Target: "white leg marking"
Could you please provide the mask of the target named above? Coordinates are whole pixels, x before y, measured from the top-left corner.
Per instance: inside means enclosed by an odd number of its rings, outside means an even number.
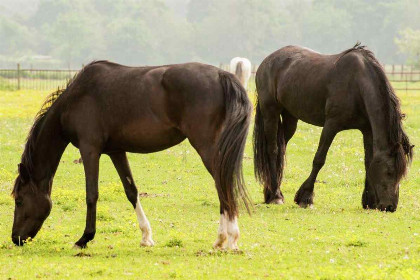
[[[213,246],[216,249],[223,249],[225,248],[225,244],[227,240],[227,220],[224,214],[221,214],[219,224],[218,235],[216,240]]]
[[[227,226],[228,242],[228,248],[232,250],[239,250],[237,243],[238,240],[240,235],[239,233],[239,229],[237,221],[237,217],[235,217],[231,220],[228,218],[226,218],[227,222]]]
[[[137,199],[136,207],[135,209],[140,229],[141,229],[142,233],[142,240],[140,244],[142,246],[154,246],[154,242],[152,239],[152,232],[150,224],[145,214],[141,205],[139,197]]]

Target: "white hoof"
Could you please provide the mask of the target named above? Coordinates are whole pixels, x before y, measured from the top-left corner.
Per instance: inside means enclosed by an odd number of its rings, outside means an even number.
[[[150,247],[154,246],[154,241],[151,239],[145,239],[147,240],[142,240],[140,243],[141,246],[144,247]]]
[[[227,236],[225,233],[219,233],[217,239],[213,245],[213,248],[216,249],[220,250],[224,250],[226,246]]]
[[[237,217],[233,218],[235,219],[230,220],[229,219],[227,224],[228,242],[228,248],[231,250],[239,250],[237,243],[240,236],[239,228],[237,222]]]
[[[233,250],[235,251],[239,250],[239,248],[237,244],[237,241],[232,241],[234,242],[228,242],[228,248],[229,250]]]

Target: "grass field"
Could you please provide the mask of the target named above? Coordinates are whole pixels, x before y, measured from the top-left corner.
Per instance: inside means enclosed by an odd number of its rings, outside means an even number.
[[[187,142],[162,152],[148,155],[130,154],[129,158],[139,191],[143,193],[142,204],[151,223],[156,244],[153,248],[140,248],[141,233],[138,228],[135,213],[126,198],[117,174],[107,156],[102,156],[100,170],[100,192],[96,238],[87,249],[80,251],[72,249],[73,244],[82,234],[85,222],[85,193],[83,165],[72,162],[80,157],[78,151],[70,145],[63,156],[54,181],[52,198],[54,205],[50,216],[35,239],[24,247],[14,247],[10,238],[13,219],[14,202],[10,194],[29,127],[47,92],[0,91],[0,279],[54,278],[59,279],[111,278],[157,279],[162,278],[194,279],[198,278],[217,279],[295,279],[299,278],[318,279],[420,279],[420,165],[417,154],[407,178],[401,184],[399,209],[394,213],[362,210],[361,203],[364,175],[362,137],[359,131],[342,132],[337,136],[329,153],[326,165],[320,173],[315,188],[315,205],[313,209],[301,209],[293,203],[294,194],[309,174],[321,129],[300,122],[297,131],[288,148],[285,178],[282,188],[286,201],[285,205],[263,205],[261,187],[254,179],[250,136],[247,144],[244,169],[248,189],[255,204],[253,216],[247,216],[243,210],[239,220],[241,233],[239,253],[214,251],[211,246],[215,240],[219,217],[218,202],[213,182],[196,153]],[[405,126],[413,144],[420,145],[420,92],[399,92],[407,118]]]

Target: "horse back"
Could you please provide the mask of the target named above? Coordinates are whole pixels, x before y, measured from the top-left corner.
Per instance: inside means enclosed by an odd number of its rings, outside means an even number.
[[[345,116],[341,113],[346,112],[350,115],[355,114],[358,95],[357,88],[351,86],[360,66],[356,58],[350,56],[344,59],[352,62],[337,63],[340,59],[340,55],[324,55],[305,48],[294,46],[288,46],[277,51],[264,60],[257,73],[257,79],[258,93],[263,102],[278,103],[280,107],[286,110],[295,117],[308,123],[319,126],[323,126],[326,118],[331,115],[338,114]]]
[[[170,147],[186,138],[181,127],[187,125],[185,119],[195,119],[199,116],[214,114],[215,108],[212,104],[221,103],[222,97],[213,91],[219,84],[215,85],[217,74],[216,68],[199,64],[188,64],[151,67],[129,67],[107,62],[98,62],[86,67],[72,84],[66,97],[66,109],[62,114],[63,126],[74,144],[77,145],[81,137],[95,137],[87,140],[97,143],[102,142],[106,150],[116,150],[121,149],[134,152],[152,152]],[[190,117],[195,114],[195,118]]]

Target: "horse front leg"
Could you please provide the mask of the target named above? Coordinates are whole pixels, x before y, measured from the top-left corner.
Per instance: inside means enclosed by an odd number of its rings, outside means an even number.
[[[375,209],[376,207],[376,201],[377,203],[375,191],[370,185],[367,177],[369,168],[372,160],[373,154],[373,141],[372,132],[369,127],[369,130],[361,132],[363,133],[363,137],[365,156],[365,169],[366,175],[365,182],[365,186],[362,197],[362,205],[364,209]]]
[[[138,194],[138,191],[133,178],[127,157],[125,152],[118,153],[113,153],[109,155],[116,169],[123,184],[126,195],[128,199],[134,207],[137,217],[139,227],[142,232],[142,240],[140,243],[141,246],[154,246],[154,242],[152,239],[152,230],[149,222],[142,208]]]
[[[325,163],[327,153],[333,140],[335,136],[339,131],[335,123],[331,121],[325,123],[325,124],[321,134],[320,140],[316,154],[313,161],[313,165],[312,170],[309,176],[306,180],[301,186],[297,192],[294,200],[296,204],[303,208],[313,205],[314,190],[314,186],[318,173]]]
[[[75,248],[85,248],[88,242],[94,239],[96,231],[96,208],[98,197],[98,181],[99,165],[100,153],[96,147],[87,145],[80,145],[80,151],[82,158],[85,172],[86,182],[86,201],[87,207],[86,224],[84,232],[82,236],[75,244]]]

